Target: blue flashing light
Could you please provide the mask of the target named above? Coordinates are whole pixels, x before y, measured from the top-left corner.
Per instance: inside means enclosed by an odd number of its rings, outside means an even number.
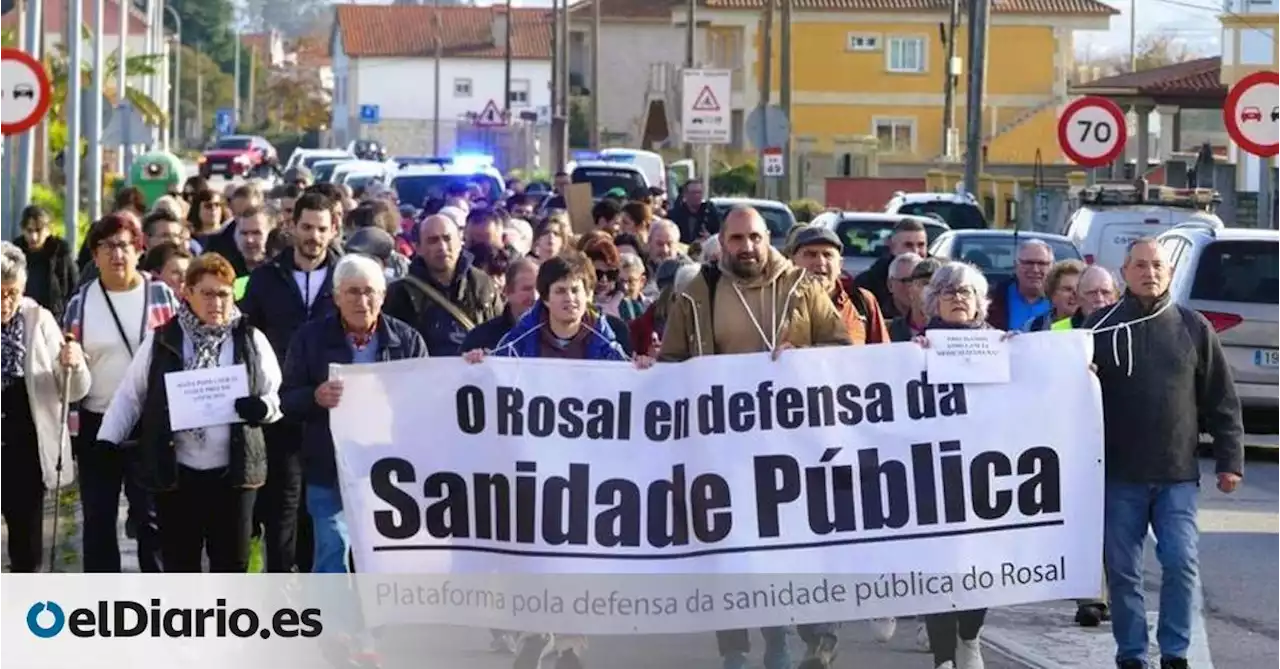
[[[479,169],[493,167],[495,161],[493,156],[482,154],[471,154],[457,154],[453,156],[452,161],[453,165],[464,170],[469,169]]]
[[[591,151],[575,151],[571,152],[571,160],[575,162],[593,161],[600,160],[601,156],[599,153]]]

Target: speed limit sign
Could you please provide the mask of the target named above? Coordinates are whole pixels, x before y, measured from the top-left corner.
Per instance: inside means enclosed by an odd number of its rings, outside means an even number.
[[[1116,104],[1105,98],[1089,96],[1075,100],[1064,109],[1058,121],[1058,139],[1061,150],[1072,162],[1085,167],[1096,167],[1108,164],[1115,160],[1124,150],[1127,139],[1127,127],[1124,114]]]

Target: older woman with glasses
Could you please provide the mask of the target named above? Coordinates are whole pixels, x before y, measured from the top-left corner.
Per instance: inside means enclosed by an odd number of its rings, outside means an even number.
[[[1079,283],[1086,266],[1083,262],[1073,259],[1059,261],[1052,266],[1045,281],[1045,292],[1051,306],[1048,312],[1032,320],[1028,327],[1029,331],[1058,330],[1069,330],[1081,326],[1086,315],[1081,311],[1078,290]]]
[[[924,290],[924,314],[927,319],[926,333],[928,329],[987,329],[989,285],[982,272],[973,266],[962,262],[947,262],[937,269]],[[981,667],[983,662],[981,652],[980,633],[985,619],[986,609],[978,609],[926,615],[926,625],[935,667],[950,669]],[[917,343],[927,348],[929,343],[925,335],[914,337]]]
[[[28,277],[26,257],[16,245],[4,241],[0,250],[0,339],[2,350],[3,466],[0,487],[3,518],[9,529],[8,548],[11,572],[28,573],[38,572],[41,566],[44,498],[45,492],[71,481],[71,442],[63,423],[62,407],[83,397],[88,391],[91,377],[79,344],[65,341],[57,322],[49,311],[23,294]]]
[[[175,319],[151,333],[136,354],[108,409],[98,433],[99,449],[116,450],[138,424],[140,436],[136,445],[142,484],[155,494],[163,568],[168,573],[201,573],[202,552],[207,554],[212,573],[244,573],[247,569],[255,498],[266,477],[266,446],[261,426],[281,418],[278,394],[282,374],[269,340],[243,318],[234,303],[234,270],[224,257],[210,252],[195,259],[186,272],[183,302]],[[172,429],[166,378],[169,374],[244,366],[248,394],[234,399],[236,422]]]

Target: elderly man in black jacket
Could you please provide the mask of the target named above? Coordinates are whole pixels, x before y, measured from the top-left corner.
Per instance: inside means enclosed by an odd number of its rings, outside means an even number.
[[[1148,629],[1143,596],[1144,547],[1149,528],[1154,532],[1162,575],[1157,639],[1161,654],[1160,669],[1185,669],[1199,590],[1197,513],[1200,473],[1197,451],[1202,430],[1212,436],[1217,486],[1224,493],[1234,492],[1243,477],[1242,416],[1230,369],[1215,330],[1201,314],[1169,300],[1171,267],[1164,249],[1151,237],[1132,242],[1122,269],[1128,291],[1117,304],[1094,312],[1084,324],[1095,331],[1094,361],[1102,389],[1105,424],[1106,478],[1104,517],[1104,557],[1117,651],[1116,659],[1119,669],[1144,669],[1147,665]]]

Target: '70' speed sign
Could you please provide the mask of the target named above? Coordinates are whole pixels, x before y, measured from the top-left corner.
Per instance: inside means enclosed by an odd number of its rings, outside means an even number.
[[[1108,164],[1115,160],[1124,150],[1127,139],[1127,126],[1124,114],[1116,104],[1105,98],[1089,96],[1075,100],[1064,109],[1058,121],[1058,139],[1061,150],[1072,162],[1084,167],[1096,167]]]

